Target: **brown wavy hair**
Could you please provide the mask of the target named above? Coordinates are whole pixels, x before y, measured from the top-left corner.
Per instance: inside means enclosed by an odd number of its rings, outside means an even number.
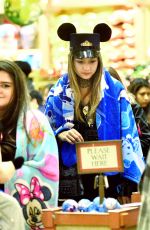
[[[15,133],[18,120],[20,114],[23,113],[24,115],[24,122],[25,120],[25,116],[28,106],[29,98],[25,76],[24,74],[18,65],[12,61],[8,60],[0,60],[0,71],[4,71],[4,72],[8,73],[13,82],[14,87],[13,96],[5,111],[0,119],[3,131],[4,136],[3,134],[4,141],[11,142],[12,144],[16,142],[16,136],[13,134]],[[25,125],[26,124],[23,124],[25,129],[26,131]]]

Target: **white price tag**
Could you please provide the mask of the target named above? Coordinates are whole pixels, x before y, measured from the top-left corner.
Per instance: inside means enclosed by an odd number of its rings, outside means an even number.
[[[105,186],[107,189],[109,186],[108,180],[107,176],[104,176],[104,180]]]

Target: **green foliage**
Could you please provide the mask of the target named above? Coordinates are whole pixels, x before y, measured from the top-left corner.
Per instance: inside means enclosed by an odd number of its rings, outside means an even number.
[[[42,13],[42,11],[39,4],[39,0],[23,0],[25,1],[19,0],[5,0],[4,5],[5,14],[8,18],[9,20],[18,25],[23,26],[31,24],[35,22]]]
[[[134,69],[133,74],[132,72],[132,77],[135,78],[145,78],[150,79],[150,63],[146,63],[146,64],[137,65]]]

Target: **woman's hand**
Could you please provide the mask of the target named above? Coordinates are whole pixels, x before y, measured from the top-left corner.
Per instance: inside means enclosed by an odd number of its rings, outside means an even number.
[[[71,144],[75,144],[77,142],[83,142],[84,140],[81,134],[75,129],[69,129],[71,130],[64,131],[58,134],[58,136],[57,136],[59,140],[64,141],[65,141]]]
[[[0,183],[2,184],[8,182],[13,176],[16,170],[14,165],[12,161],[8,161],[6,162],[0,162]]]
[[[20,157],[15,158],[13,161],[9,161],[1,162],[0,160],[0,183],[5,183],[10,180],[13,176],[16,170],[17,169],[21,168],[24,162],[24,158],[20,156]]]

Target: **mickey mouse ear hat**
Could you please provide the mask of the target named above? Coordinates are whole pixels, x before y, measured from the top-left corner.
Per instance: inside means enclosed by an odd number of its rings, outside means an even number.
[[[93,30],[93,33],[76,33],[76,29],[74,25],[70,23],[64,23],[58,28],[57,33],[60,38],[65,41],[70,41],[70,50],[76,58],[91,58],[96,57],[99,55],[100,49],[100,42],[104,42],[108,41],[111,37],[111,29],[107,24],[103,23],[97,24]]]

